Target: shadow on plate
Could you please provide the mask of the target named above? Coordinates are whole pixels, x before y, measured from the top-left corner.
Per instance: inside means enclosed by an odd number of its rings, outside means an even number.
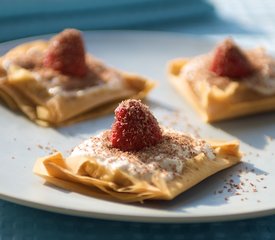
[[[58,128],[55,130],[57,131],[63,135],[70,137],[78,137],[81,139],[85,139],[90,136],[94,135],[98,132],[105,130],[111,127],[114,118],[113,114],[110,114],[103,117],[98,118],[85,121],[68,126],[64,127]]]
[[[271,139],[275,138],[275,129],[274,125],[275,119],[275,113],[264,113],[262,114],[254,115],[226,121],[218,123],[213,123],[212,125],[217,128],[219,128],[228,133],[234,136],[242,141],[247,144],[255,148],[260,149],[264,149],[268,143],[267,138],[268,137],[272,138]]]
[[[114,113],[112,113],[105,116],[85,121],[68,126],[57,128],[56,127],[56,131],[57,131],[63,135],[70,137],[78,137],[81,139],[85,139],[90,136],[95,135],[98,131],[98,133],[103,130],[110,129],[114,120]],[[145,104],[149,105],[151,110],[154,111],[154,109],[162,109],[171,112],[176,111],[176,109],[153,100],[146,99],[144,102]]]
[[[261,170],[250,163],[244,162],[230,169],[224,170],[206,179],[197,185],[185,192],[181,194],[172,201],[147,201],[143,204],[133,204],[138,207],[139,207],[178,212],[185,212],[185,208],[192,208],[202,206],[216,206],[228,204],[229,198],[239,195],[240,191],[239,187],[240,187],[244,180],[239,173],[241,169],[242,173],[253,173],[253,175],[258,175],[267,174],[266,172]],[[231,187],[229,188],[227,183],[231,182],[230,183]]]

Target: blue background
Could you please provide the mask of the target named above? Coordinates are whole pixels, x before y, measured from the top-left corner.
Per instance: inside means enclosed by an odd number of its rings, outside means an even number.
[[[207,1],[177,0],[96,0],[91,1],[81,0],[46,0],[42,1],[30,0],[0,0],[0,42],[18,38],[61,31],[67,27],[74,27],[82,30],[107,29],[161,30],[199,35],[203,34],[223,36],[231,35],[256,40],[266,46],[274,49],[275,43],[275,28],[273,23],[275,14],[275,2],[271,0],[262,1],[258,0],[211,0]],[[0,240],[18,239],[138,239],[150,239],[154,240],[175,239],[243,239],[275,239],[275,216],[247,220],[218,223],[174,224],[140,223],[132,223],[81,218],[46,212],[17,205],[0,200]]]

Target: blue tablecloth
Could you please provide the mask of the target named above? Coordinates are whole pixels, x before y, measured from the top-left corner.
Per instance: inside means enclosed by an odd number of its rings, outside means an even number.
[[[32,35],[59,31],[65,27],[76,27],[82,29],[140,29],[173,31],[196,34],[201,34],[251,36],[269,47],[275,46],[275,29],[272,18],[275,14],[275,2],[271,0],[262,1],[258,0],[215,0],[203,1],[181,0],[119,0],[115,1],[107,0],[86,1],[82,0],[47,0],[43,1],[27,0],[2,0],[0,4],[0,42],[11,39]],[[249,239],[275,239],[275,216],[271,216],[248,220],[217,223],[176,224],[132,223],[81,218],[68,216],[37,210],[0,200],[0,240],[19,239],[133,239],[149,239],[153,240],[176,239],[240,239],[244,240]]]
[[[242,221],[206,223],[178,224],[142,223],[112,221],[108,221],[68,216],[46,212],[21,206],[6,202],[0,200],[0,240],[23,240],[27,239],[31,240],[35,239],[39,240],[48,239],[84,239],[94,240],[107,239],[122,240],[126,239],[137,240],[145,239],[156,240],[176,239],[181,240],[185,239],[200,240],[216,239],[219,240],[230,239],[253,240],[268,240],[274,239],[275,233],[275,216],[272,216]]]
[[[2,0],[0,8],[0,41],[23,37],[60,31],[68,27],[73,27],[83,30],[90,29],[143,29],[161,25],[171,21],[186,22],[193,18],[205,18],[211,16],[214,8],[209,4],[202,0],[133,0],[129,1],[125,0],[99,0],[95,1],[77,0],[46,0],[42,1],[28,0]]]

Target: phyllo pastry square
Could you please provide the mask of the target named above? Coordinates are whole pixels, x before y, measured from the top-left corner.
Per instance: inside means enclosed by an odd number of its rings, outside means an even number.
[[[0,58],[0,96],[7,104],[11,109],[18,110],[25,114],[28,118],[40,125],[45,126],[60,126],[73,123],[112,112],[117,104],[122,100],[130,97],[141,99],[145,97],[154,86],[154,83],[139,75],[131,74],[109,67],[85,51],[83,40],[80,32],[74,29],[67,29],[47,41],[40,40],[27,43],[17,46]]]
[[[259,48],[248,50],[243,50],[234,43],[232,39],[227,39],[221,43],[212,51],[206,54],[191,58],[176,59],[169,62],[168,67],[168,75],[170,82],[180,94],[186,98],[189,103],[194,107],[206,122],[212,122],[263,112],[271,111],[275,110],[275,61],[273,57],[267,54],[263,48]]]
[[[34,173],[40,176],[50,183],[61,188],[91,196],[107,196],[127,202],[145,201],[150,199],[171,200],[208,177],[222,170],[230,167],[240,162],[241,156],[238,141],[224,142],[215,142],[202,140],[177,131],[159,126],[157,121],[146,106],[136,100],[126,100],[119,105],[115,112],[115,120],[111,129],[102,132],[96,136],[93,136],[74,148],[70,155],[65,158],[60,152],[38,159],[34,167]]]

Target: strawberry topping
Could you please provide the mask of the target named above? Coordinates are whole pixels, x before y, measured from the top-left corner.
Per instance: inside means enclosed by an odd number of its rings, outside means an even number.
[[[140,100],[129,99],[125,101],[121,102],[115,111],[115,122],[113,123],[110,138],[112,147],[117,148],[123,151],[137,151],[142,149],[148,147],[155,145],[162,140],[162,133],[158,123],[156,119],[152,114],[149,109],[146,105],[142,104]]]
[[[230,39],[226,39],[225,41],[216,48],[210,69],[212,71],[218,75],[233,78],[242,78],[248,76],[252,74],[254,70],[252,65],[248,58],[247,57],[237,45]]]
[[[85,50],[84,45],[80,31],[73,29],[67,29],[55,36],[50,40],[50,43],[45,55],[43,63],[45,67],[53,69],[62,73],[62,74],[79,77],[83,77],[87,72],[87,68],[85,60]]]

